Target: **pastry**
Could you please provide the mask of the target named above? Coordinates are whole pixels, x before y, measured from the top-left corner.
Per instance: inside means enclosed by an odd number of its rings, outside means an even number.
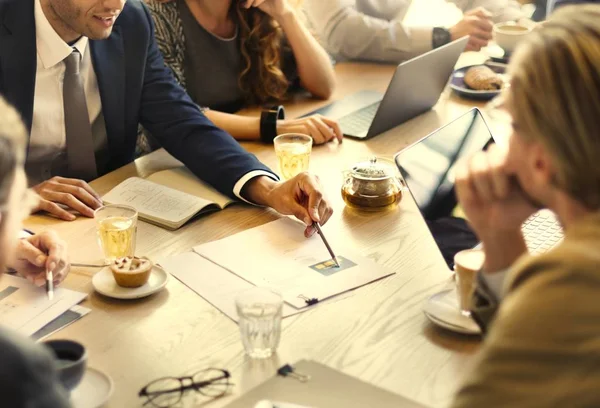
[[[487,66],[476,66],[467,70],[464,77],[464,82],[469,88],[474,90],[489,91],[499,90],[503,88],[504,82],[501,76],[493,71]]]
[[[123,257],[121,258],[117,258],[110,266],[115,280],[118,285],[123,287],[132,288],[140,287],[148,281],[153,265],[151,261],[147,258],[129,257]]]

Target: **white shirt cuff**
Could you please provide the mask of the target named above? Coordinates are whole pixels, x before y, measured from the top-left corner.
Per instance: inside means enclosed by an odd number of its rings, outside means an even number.
[[[235,185],[233,191],[236,197],[245,202],[249,204],[256,205],[242,197],[241,192],[246,183],[252,179],[256,177],[263,176],[269,177],[275,181],[279,181],[279,178],[275,174],[262,170],[256,170],[250,172],[246,174],[241,178],[238,181]]]
[[[433,31],[433,27],[410,27],[411,49],[411,53],[415,55],[419,55],[429,51],[433,49],[432,41]]]
[[[481,271],[481,276],[487,285],[489,289],[499,302],[503,297],[503,292],[504,284],[509,268],[504,270],[492,273],[486,273],[485,271]]]

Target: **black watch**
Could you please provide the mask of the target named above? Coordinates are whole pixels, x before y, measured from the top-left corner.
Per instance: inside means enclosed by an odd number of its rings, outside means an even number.
[[[445,28],[441,27],[434,27],[432,35],[432,46],[434,49],[442,46],[451,42],[451,34],[449,30]]]
[[[277,121],[285,118],[285,111],[283,106],[279,105],[270,108],[262,111],[260,121],[260,140],[265,143],[273,143],[273,141],[277,135]]]

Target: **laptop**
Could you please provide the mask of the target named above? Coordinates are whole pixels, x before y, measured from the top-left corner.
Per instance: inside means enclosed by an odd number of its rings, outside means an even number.
[[[468,41],[468,37],[464,37],[402,63],[397,67],[384,95],[375,91],[364,90],[326,106],[305,116],[319,114],[338,120],[343,134],[350,137],[365,139],[375,136],[399,125],[412,118],[425,112],[433,107],[445,88],[460,55],[463,51]]]
[[[475,108],[395,155],[395,160],[404,182],[414,199],[426,223],[449,267],[453,268],[453,255],[458,251],[479,246],[478,240],[468,225],[456,199],[453,172],[457,162],[483,149],[495,141],[480,111]],[[530,252],[534,254],[545,252],[560,242],[563,236],[562,229],[555,216],[550,210],[541,210],[529,218],[523,225],[523,233]]]

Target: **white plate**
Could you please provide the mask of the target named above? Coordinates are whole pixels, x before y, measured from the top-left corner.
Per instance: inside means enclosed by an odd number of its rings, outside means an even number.
[[[71,393],[70,399],[74,408],[99,408],[106,404],[110,398],[113,392],[113,383],[110,377],[101,371],[94,368],[88,367],[81,382]]]
[[[446,329],[463,334],[481,334],[481,330],[474,320],[462,314],[459,309],[457,293],[455,288],[440,292],[430,297],[427,301],[424,307],[424,314],[435,324]]]
[[[93,276],[92,283],[96,291],[103,295],[114,298],[121,299],[136,299],[148,296],[161,290],[167,284],[168,278],[168,273],[163,269],[154,264],[148,282],[142,286],[137,288],[128,288],[122,287],[117,284],[109,267],[104,268],[98,272]]]

